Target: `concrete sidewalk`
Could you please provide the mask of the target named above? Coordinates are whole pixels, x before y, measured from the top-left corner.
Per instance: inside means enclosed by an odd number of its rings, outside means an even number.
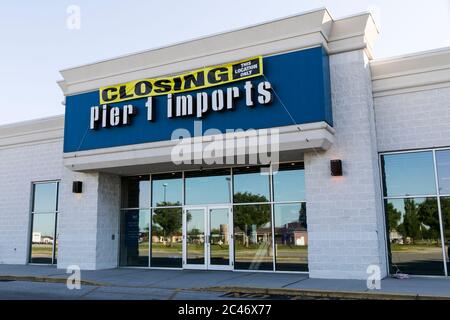
[[[450,299],[450,279],[440,278],[428,278],[416,277],[406,280],[400,280],[389,278],[382,280],[381,290],[367,290],[366,281],[352,280],[336,280],[310,279],[307,275],[297,274],[239,272],[179,270],[157,270],[121,268],[108,270],[88,271],[81,271],[83,285],[137,288],[147,288],[212,291],[246,293],[259,293],[277,295],[298,295],[322,297],[351,298],[369,298],[390,299],[445,298]],[[65,271],[52,266],[22,265],[0,265],[0,280],[36,281],[49,282],[65,282],[68,276]]]

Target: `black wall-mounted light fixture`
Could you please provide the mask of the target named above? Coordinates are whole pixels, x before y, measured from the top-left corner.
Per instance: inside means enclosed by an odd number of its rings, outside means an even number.
[[[341,176],[343,175],[342,164],[342,160],[331,160],[330,163],[331,171],[331,175],[335,177]]]
[[[73,193],[80,194],[82,193],[82,182],[80,181],[73,181],[73,185],[72,189]]]

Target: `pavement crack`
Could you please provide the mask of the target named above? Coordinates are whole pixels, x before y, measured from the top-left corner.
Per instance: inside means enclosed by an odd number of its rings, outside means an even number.
[[[94,292],[95,291],[101,287],[94,287],[94,288],[83,294],[78,297],[78,299],[82,299],[87,296]]]
[[[287,287],[295,284],[298,283],[302,282],[309,279],[310,278],[303,278],[305,279],[301,279],[294,282],[290,283],[287,284],[282,286],[282,288],[286,288]]]
[[[175,289],[177,290],[174,290],[172,294],[169,296],[167,300],[173,300],[180,290],[179,289]]]

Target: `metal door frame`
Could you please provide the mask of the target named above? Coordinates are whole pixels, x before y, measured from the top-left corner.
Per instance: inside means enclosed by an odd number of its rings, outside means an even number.
[[[183,254],[183,269],[204,270],[233,270],[234,262],[234,257],[233,250],[234,246],[233,235],[233,214],[231,205],[198,205],[194,206],[183,206],[183,215],[182,219],[183,225],[183,242],[182,246]],[[211,231],[210,228],[210,222],[211,210],[215,209],[229,209],[229,214],[228,221],[229,225],[228,229],[229,245],[229,265],[215,265],[211,264],[211,253],[209,240]],[[187,227],[186,214],[188,210],[203,210],[204,214],[204,230],[205,234],[204,249],[204,257],[205,259],[204,264],[187,264]]]

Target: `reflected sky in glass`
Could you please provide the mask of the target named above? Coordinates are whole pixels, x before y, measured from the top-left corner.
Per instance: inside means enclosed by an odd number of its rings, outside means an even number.
[[[300,203],[298,204],[278,204],[274,206],[275,224],[275,228],[282,228],[286,227],[291,224],[293,229],[299,230],[302,226],[304,230],[306,224],[306,215],[303,215],[302,217],[305,221],[301,221],[301,215],[302,205],[304,205]],[[293,224],[298,223],[298,226]]]
[[[401,196],[424,195],[429,195],[436,194],[436,193],[433,158],[432,152],[419,152],[415,153],[411,153],[386,155],[383,156],[384,162],[385,184],[386,185],[385,196]]]
[[[52,183],[39,183],[34,185],[34,201],[33,212],[52,212],[56,211],[56,207],[57,203],[56,201],[57,193],[57,183],[56,182]]]
[[[193,230],[202,234],[204,233],[205,214],[203,209],[195,210],[188,210],[187,212],[188,216],[187,225],[187,231],[189,235]]]
[[[54,234],[55,224],[55,214],[51,214],[45,213],[47,214],[37,214],[33,215],[33,233],[40,233],[41,237],[47,236],[53,238]]]
[[[212,209],[210,212],[210,230],[212,234],[214,232],[219,233],[221,229],[221,226],[228,226],[229,210],[228,208],[225,208],[221,209]]]
[[[251,168],[249,173],[245,173],[245,169],[242,169],[242,172],[237,171],[234,175],[234,198],[235,203],[250,202],[263,202],[270,201],[270,192],[269,175],[262,175],[258,168],[257,172],[252,172],[256,169]],[[235,196],[238,194],[242,194],[247,193],[253,195],[266,198],[258,200],[257,199],[246,201],[241,200]]]
[[[230,197],[231,179],[229,174],[225,174],[227,175],[195,177],[186,177],[186,205],[205,204],[217,204],[230,203],[231,201]]]
[[[439,184],[439,188],[440,194],[450,195],[450,150],[445,150],[441,151],[437,151],[436,154],[436,159],[438,175]]]
[[[149,202],[150,192],[150,185],[149,181],[145,180],[139,182],[139,208],[148,208],[150,201]]]
[[[182,181],[181,177],[172,179],[169,178],[165,179],[161,179],[156,176],[152,177],[152,206],[154,207],[163,205],[164,202],[166,206],[173,206],[182,204]]]
[[[140,232],[149,232],[150,228],[150,211],[148,210],[139,210],[139,226]]]
[[[294,170],[282,169],[276,173],[274,172],[273,178],[274,190],[274,201],[305,201],[305,187],[304,170],[300,169]]]

